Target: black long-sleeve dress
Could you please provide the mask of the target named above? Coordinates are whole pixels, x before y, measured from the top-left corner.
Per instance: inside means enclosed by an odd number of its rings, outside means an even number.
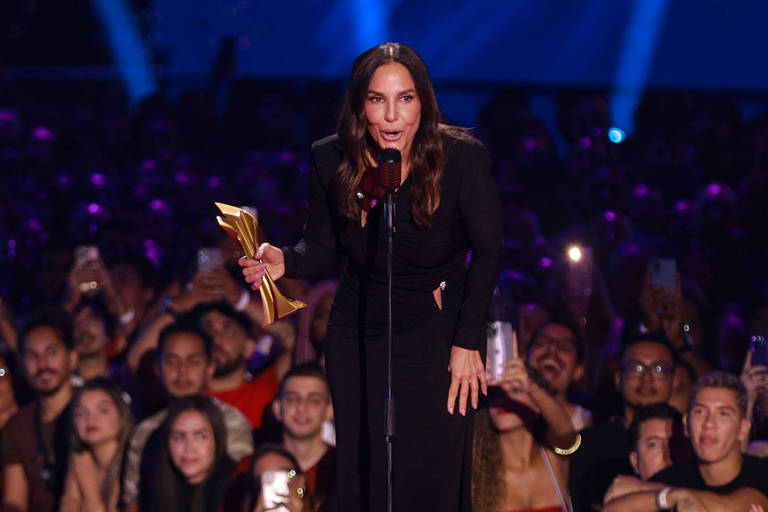
[[[394,511],[471,511],[470,487],[472,432],[471,405],[466,417],[445,411],[451,374],[447,370],[452,345],[485,352],[486,324],[490,301],[499,271],[502,237],[500,204],[485,150],[477,140],[444,135],[443,140],[445,156],[444,175],[440,184],[440,204],[428,229],[417,226],[411,216],[409,179],[396,191],[394,215],[393,288],[393,394],[396,404],[396,431],[393,447]],[[344,152],[336,136],[313,143],[309,211],[303,239],[294,248],[284,248],[287,277],[311,277],[327,272],[340,255],[346,263],[332,307],[326,339],[326,362],[335,415],[337,440],[337,481],[339,508],[342,512],[385,510],[386,490],[384,429],[386,292],[386,240],[382,205],[370,209],[365,227],[341,217],[331,184]],[[442,309],[437,306],[432,292],[443,284]]]

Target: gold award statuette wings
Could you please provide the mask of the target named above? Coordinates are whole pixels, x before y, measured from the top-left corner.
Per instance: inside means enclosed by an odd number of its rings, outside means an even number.
[[[215,204],[223,214],[217,217],[218,224],[234,239],[238,241],[248,259],[253,259],[259,244],[257,236],[258,222],[254,215],[241,208],[217,202]],[[298,300],[287,298],[280,291],[267,271],[259,289],[264,311],[265,326],[272,324],[276,320],[283,318],[300,309],[305,308],[306,304]]]

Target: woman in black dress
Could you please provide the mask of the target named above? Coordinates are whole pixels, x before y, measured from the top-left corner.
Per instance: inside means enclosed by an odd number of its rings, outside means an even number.
[[[313,144],[310,178],[310,205],[303,239],[294,247],[280,249],[265,243],[258,249],[257,260],[240,260],[246,280],[256,290],[267,268],[272,277],[316,277],[328,272],[340,257],[345,266],[333,304],[326,339],[326,361],[335,414],[337,434],[337,492],[341,512],[386,509],[385,436],[386,237],[380,191],[376,185],[377,154],[383,148],[396,148],[402,153],[402,181],[395,195],[393,270],[393,395],[396,402],[396,431],[393,448],[393,483],[394,511],[471,510],[470,487],[472,433],[472,407],[476,408],[480,391],[486,393],[484,360],[487,312],[499,270],[502,235],[499,199],[484,147],[463,130],[439,124],[439,110],[426,66],[412,48],[391,42],[365,51],[354,63],[339,120],[338,133]]]

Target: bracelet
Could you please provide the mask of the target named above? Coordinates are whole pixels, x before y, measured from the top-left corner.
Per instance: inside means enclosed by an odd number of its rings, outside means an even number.
[[[671,487],[665,487],[657,494],[656,501],[657,505],[660,510],[667,510],[672,509],[667,500],[668,493],[674,489]]]
[[[566,455],[570,455],[577,451],[581,444],[582,438],[580,434],[577,434],[576,440],[572,446],[566,449],[556,447],[552,447],[556,454],[565,456]]]
[[[250,293],[246,290],[242,290],[241,295],[238,301],[234,306],[234,309],[239,312],[244,311],[248,305],[250,301]]]
[[[118,319],[121,325],[125,325],[129,323],[134,320],[135,316],[135,311],[134,307],[131,306],[129,310],[125,313],[119,316]]]

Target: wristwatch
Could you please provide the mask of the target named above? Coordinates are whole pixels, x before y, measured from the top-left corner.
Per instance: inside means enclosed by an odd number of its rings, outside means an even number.
[[[656,501],[657,506],[661,510],[669,510],[673,507],[668,503],[667,498],[668,494],[673,490],[673,487],[665,487],[657,494]]]

